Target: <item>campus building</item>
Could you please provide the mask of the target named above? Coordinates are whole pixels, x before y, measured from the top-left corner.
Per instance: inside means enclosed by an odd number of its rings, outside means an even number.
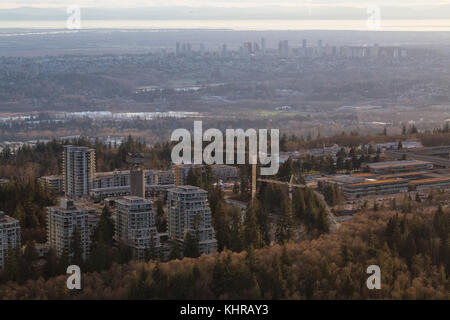
[[[96,164],[95,159],[95,150],[85,147],[79,147],[68,145],[64,146],[63,159],[63,177],[65,196],[76,199],[82,197],[89,196],[90,190],[92,189],[95,172],[95,168]]]
[[[354,183],[343,185],[342,189],[344,196],[350,199],[360,198],[360,197],[376,195],[383,195],[401,193],[408,192],[408,181],[404,179],[386,179],[384,180],[376,180]]]
[[[160,241],[155,222],[155,215],[153,209],[153,202],[140,197],[132,196],[127,196],[116,201],[116,206],[117,214],[115,224],[115,237],[118,242],[124,243],[132,248],[135,259],[145,259],[151,254],[152,249],[154,250],[153,254],[158,254],[160,249]]]
[[[6,215],[3,211],[0,211],[0,270],[4,267],[8,251],[10,249],[20,248],[21,244],[21,238],[19,221],[11,217]]]
[[[430,170],[433,168],[433,164],[431,162],[415,160],[401,160],[399,161],[392,161],[384,162],[370,163],[366,165],[369,172],[376,174],[391,174],[407,172],[421,171]]]
[[[425,179],[410,181],[410,186],[412,190],[416,191],[420,191],[430,189],[450,190],[450,176],[446,176],[448,177],[437,177]]]
[[[207,192],[197,187],[191,186],[182,186],[168,190],[168,233],[170,238],[177,241],[182,245],[188,232],[193,235],[197,235],[199,242],[200,254],[211,254],[217,250],[217,243],[214,230],[212,226],[212,221],[211,212],[207,197]]]

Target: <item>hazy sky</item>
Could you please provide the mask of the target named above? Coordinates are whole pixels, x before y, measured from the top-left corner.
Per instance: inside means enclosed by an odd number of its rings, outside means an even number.
[[[370,5],[395,6],[424,6],[428,7],[446,4],[450,4],[450,0],[372,0],[348,0],[344,1],[334,0],[41,0],[37,5],[36,0],[1,0],[0,8],[14,8],[26,6],[29,7],[62,7],[72,5],[78,5],[82,7],[134,7],[157,6],[209,6],[232,7],[246,7],[267,5],[290,6],[327,6],[358,7],[366,7]]]

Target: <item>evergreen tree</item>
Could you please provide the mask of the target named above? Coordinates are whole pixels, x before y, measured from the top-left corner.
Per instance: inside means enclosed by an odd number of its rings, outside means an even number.
[[[244,230],[245,246],[248,247],[252,245],[256,248],[262,248],[262,241],[261,234],[258,223],[257,218],[257,200],[253,200],[247,208],[244,225]]]
[[[38,257],[38,253],[35,246],[34,242],[28,242],[25,247],[23,255],[20,262],[21,268],[20,268],[24,279],[35,279],[36,277],[33,267],[33,264]]]
[[[169,260],[180,259],[181,257],[181,252],[180,247],[177,241],[173,241],[171,244],[171,249],[169,257]]]
[[[293,228],[294,230],[294,224],[290,202],[288,198],[286,197],[281,204],[282,213],[278,220],[277,228],[276,233],[277,241],[282,244],[289,242],[293,239],[294,235]]]
[[[20,271],[20,261],[21,257],[19,249],[11,248],[6,251],[8,252],[7,253],[4,261],[4,266],[8,280],[19,282],[23,280],[22,276],[23,276]]]
[[[184,247],[183,256],[185,257],[196,258],[200,256],[199,240],[197,236],[197,235],[194,234],[190,232],[187,232],[185,236],[184,243]]]
[[[231,218],[232,222],[231,223],[231,230],[230,234],[231,238],[230,243],[230,249],[235,252],[239,252],[244,249],[243,228],[241,216],[241,210],[237,206],[232,209]]]
[[[155,220],[157,229],[159,233],[163,233],[167,231],[167,216],[163,208],[163,200],[162,202],[159,198],[156,202],[156,208],[157,206]]]
[[[201,179],[201,175],[199,175],[196,169],[192,167],[189,171],[187,176],[186,179],[186,185],[196,186],[198,187],[202,187]]]
[[[295,212],[295,216],[301,221],[305,220],[306,207],[304,193],[302,189],[297,188],[294,193],[293,200],[294,208]]]

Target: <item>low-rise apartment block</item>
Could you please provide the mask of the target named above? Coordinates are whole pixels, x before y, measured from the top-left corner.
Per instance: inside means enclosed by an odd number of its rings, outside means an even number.
[[[50,175],[52,176],[44,176],[38,179],[43,188],[46,188],[51,191],[58,194],[63,192],[64,190],[64,184],[62,176],[54,175]]]

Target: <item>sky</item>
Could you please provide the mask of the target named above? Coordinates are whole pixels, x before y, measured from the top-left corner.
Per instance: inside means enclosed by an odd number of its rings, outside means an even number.
[[[397,7],[400,6],[416,6],[433,7],[446,4],[450,4],[450,0],[375,0],[371,1],[363,0],[348,0],[344,1],[334,0],[38,0],[1,0],[0,8],[37,7],[41,8],[56,7],[65,7],[73,5],[77,5],[81,7],[114,8],[146,7],[157,6],[178,6],[201,7],[207,6],[210,7],[250,7],[270,5],[283,6],[293,6],[297,7],[302,6],[311,6],[315,7],[326,6],[351,7],[366,7],[370,5],[389,6]]]

